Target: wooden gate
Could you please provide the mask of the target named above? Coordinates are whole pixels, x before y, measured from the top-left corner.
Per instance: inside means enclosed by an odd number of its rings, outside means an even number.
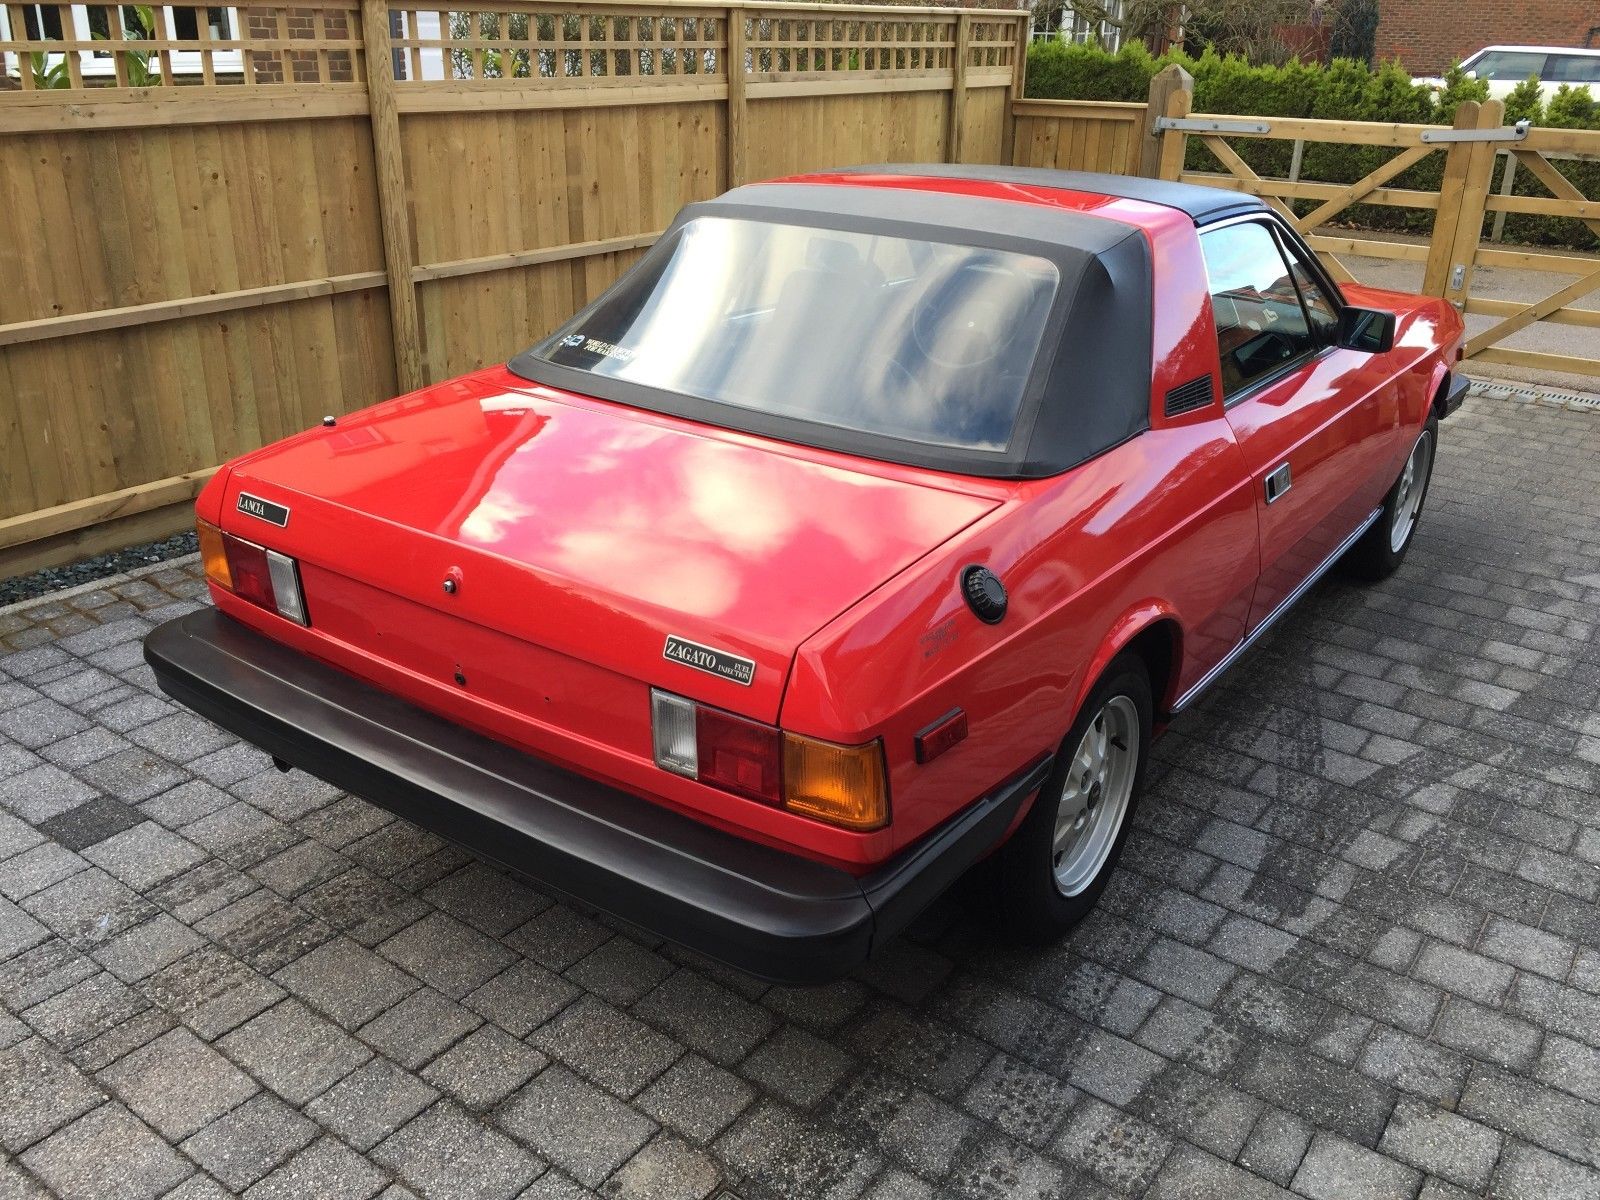
[[[1452,127],[1306,119],[1259,118],[1190,113],[1191,91],[1179,88],[1168,97],[1164,118],[1153,123],[1161,138],[1159,176],[1258,194],[1300,231],[1339,281],[1355,281],[1341,254],[1423,264],[1422,292],[1448,299],[1469,316],[1494,316],[1502,319],[1468,337],[1465,354],[1482,362],[1600,376],[1600,359],[1504,347],[1503,340],[1539,321],[1600,328],[1600,312],[1574,307],[1576,302],[1600,289],[1600,257],[1505,249],[1484,238],[1484,222],[1491,213],[1527,213],[1579,219],[1600,238],[1600,202],[1588,200],[1547,155],[1600,159],[1600,132],[1505,126],[1501,101],[1461,104]],[[1330,231],[1327,224],[1357,204],[1433,213],[1426,241],[1410,242],[1367,234]],[[1299,166],[1306,146],[1375,146],[1395,151],[1353,184],[1300,179]],[[1571,284],[1529,303],[1483,298],[1473,294],[1474,270],[1483,265],[1578,276]],[[1296,146],[1288,178],[1263,176],[1249,165],[1233,144],[1238,138],[1290,142]],[[1499,152],[1508,150],[1518,165],[1551,192],[1547,198],[1496,194],[1491,187]],[[1443,159],[1438,187],[1400,186],[1400,177],[1436,154]],[[1185,169],[1190,139],[1199,139],[1221,170]]]

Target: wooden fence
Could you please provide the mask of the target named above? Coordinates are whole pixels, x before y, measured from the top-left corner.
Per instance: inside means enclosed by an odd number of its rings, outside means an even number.
[[[470,10],[426,11],[380,0],[317,0],[313,7],[157,5],[151,26],[127,25],[132,7],[0,4],[0,520],[0,577],[187,526],[189,502],[218,463],[318,420],[513,354],[581,306],[641,253],[681,206],[750,179],[869,161],[1009,161],[1027,14],[985,10],[584,0],[570,4],[502,0]]]

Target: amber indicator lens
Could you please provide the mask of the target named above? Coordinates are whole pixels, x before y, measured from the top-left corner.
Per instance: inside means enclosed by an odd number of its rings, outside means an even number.
[[[227,558],[223,535],[219,528],[203,520],[198,520],[197,525],[198,543],[206,576],[211,581],[229,590],[233,590],[233,581]]]
[[[874,830],[889,824],[888,790],[881,741],[854,746],[839,745],[790,733],[784,733],[784,804],[788,810],[854,830]]]

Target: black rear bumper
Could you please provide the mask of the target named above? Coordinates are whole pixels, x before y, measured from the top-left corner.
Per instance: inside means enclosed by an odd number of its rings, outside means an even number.
[[[885,865],[863,878],[727,834],[628,793],[561,769],[447,721],[246,628],[210,608],[166,623],[148,635],[144,651],[161,687],[175,699],[269,753],[577,899],[754,974],[785,983],[823,982],[846,972],[900,930],[996,842],[1049,769],[1047,756]]]
[[[1441,416],[1448,417],[1461,407],[1468,393],[1472,381],[1467,376],[1453,371],[1449,376],[1444,397]]]

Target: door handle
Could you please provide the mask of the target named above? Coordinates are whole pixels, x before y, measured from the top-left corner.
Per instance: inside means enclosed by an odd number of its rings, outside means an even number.
[[[1270,505],[1286,493],[1292,486],[1291,473],[1289,464],[1285,462],[1266,475],[1264,482],[1265,497],[1266,503]]]

